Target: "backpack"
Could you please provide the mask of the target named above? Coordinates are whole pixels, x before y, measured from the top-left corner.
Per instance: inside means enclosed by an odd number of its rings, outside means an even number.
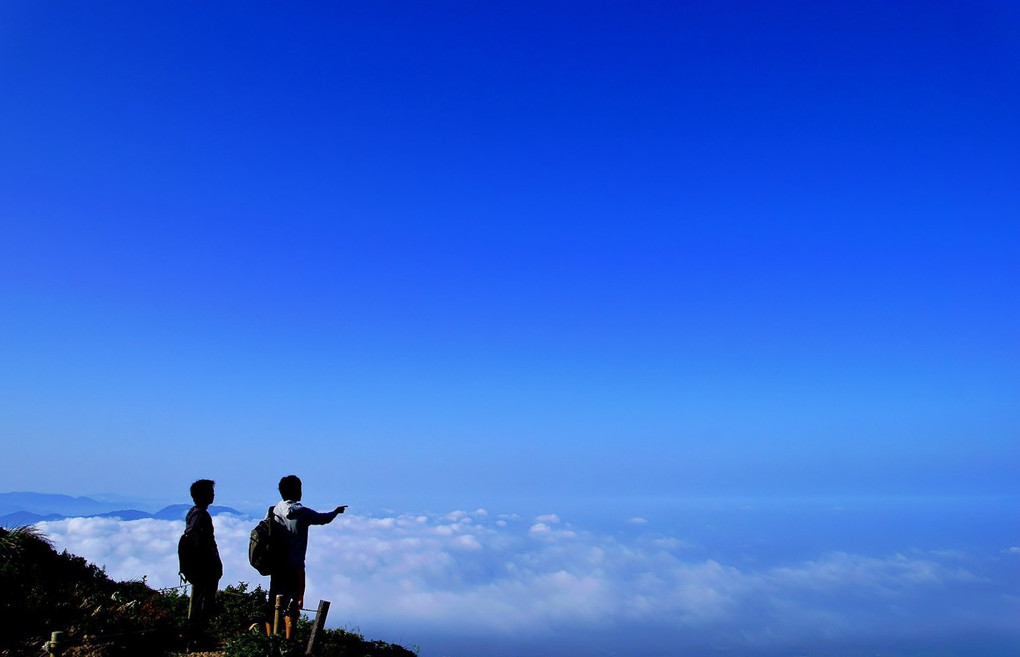
[[[198,550],[193,536],[186,531],[181,536],[178,543],[179,571],[179,575],[183,582],[194,582],[198,573],[199,565]]]
[[[274,519],[273,507],[269,507],[266,518],[262,519],[250,533],[249,554],[249,562],[261,575],[266,576],[273,574],[280,559],[281,553],[278,532],[282,529]]]

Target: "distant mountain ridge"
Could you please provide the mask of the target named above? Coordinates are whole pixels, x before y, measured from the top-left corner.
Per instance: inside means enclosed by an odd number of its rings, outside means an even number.
[[[15,527],[34,524],[38,522],[59,520],[77,517],[98,517],[117,518],[123,520],[135,520],[149,518],[165,520],[184,520],[191,504],[178,504],[167,506],[154,513],[135,509],[119,509],[109,503],[104,503],[85,497],[73,497],[65,495],[27,492],[0,493],[0,527]],[[209,510],[212,515],[227,514],[246,516],[232,507],[212,505]]]
[[[86,497],[75,497],[59,494],[27,492],[0,493],[0,515],[5,515],[19,511],[23,511],[45,515],[50,514],[58,514],[68,516],[85,516],[117,510],[117,506],[102,502]]]

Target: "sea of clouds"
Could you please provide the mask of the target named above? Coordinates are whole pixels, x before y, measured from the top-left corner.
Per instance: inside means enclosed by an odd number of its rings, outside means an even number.
[[[626,532],[593,532],[574,526],[551,514],[531,518],[477,510],[440,514],[343,515],[329,526],[312,527],[307,562],[308,575],[307,608],[321,599],[331,600],[330,625],[360,630],[366,636],[420,647],[423,657],[513,655],[674,655],[685,649],[699,654],[796,655],[930,654],[928,648],[957,646],[946,655],[1013,654],[1020,645],[1020,548],[1004,545],[980,555],[957,550],[906,550],[879,554],[827,551],[794,561],[713,558],[682,537],[647,531],[636,518]],[[153,587],[178,586],[176,546],[184,521],[72,518],[38,525],[56,545],[102,566],[115,580],[144,579]],[[254,520],[221,514],[213,518],[225,572],[221,585],[238,582],[268,585],[247,563],[247,545]]]

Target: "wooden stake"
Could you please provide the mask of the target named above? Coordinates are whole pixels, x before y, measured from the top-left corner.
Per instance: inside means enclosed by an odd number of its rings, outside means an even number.
[[[279,635],[280,629],[285,595],[277,595],[275,602],[275,610],[273,626],[273,635]]]
[[[61,657],[63,650],[63,637],[64,633],[59,631],[55,631],[51,633],[51,638],[48,644],[48,649],[50,657]]]
[[[329,610],[330,602],[325,600],[320,600],[318,606],[305,655],[313,655],[318,646],[318,642],[324,629],[325,621]]]

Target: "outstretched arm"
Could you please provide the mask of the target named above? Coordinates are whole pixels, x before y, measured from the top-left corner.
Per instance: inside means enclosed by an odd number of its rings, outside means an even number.
[[[330,523],[338,515],[343,513],[347,507],[346,505],[336,507],[333,511],[321,513],[303,506],[294,510],[290,516],[310,525],[321,525]]]

